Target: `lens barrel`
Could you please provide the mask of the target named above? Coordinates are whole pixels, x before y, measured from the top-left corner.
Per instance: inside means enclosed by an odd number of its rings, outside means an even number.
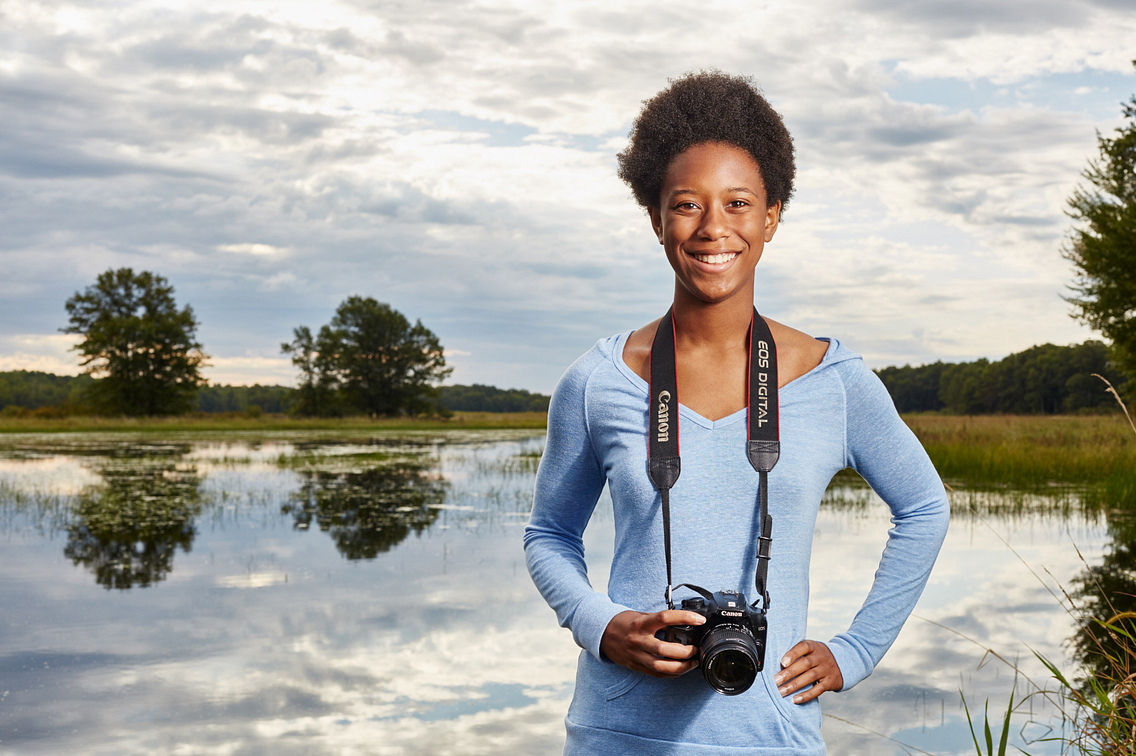
[[[719,626],[707,631],[700,644],[700,665],[705,679],[712,689],[724,695],[738,695],[749,689],[756,679],[760,657],[755,640],[749,633],[726,626]]]

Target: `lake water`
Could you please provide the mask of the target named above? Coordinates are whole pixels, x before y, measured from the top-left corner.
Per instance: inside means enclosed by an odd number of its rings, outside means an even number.
[[[0,754],[558,754],[579,651],[527,577],[521,545],[543,435],[524,432],[469,433],[338,437],[309,434],[190,436],[156,439],[93,435],[11,436],[0,439]],[[914,617],[875,673],[849,693],[824,695],[824,734],[832,754],[973,753],[959,690],[975,712],[988,697],[998,718],[1014,684],[1014,672],[983,654],[988,646],[1044,681],[1030,647],[1075,670],[1069,648],[1076,627],[1051,593],[1117,552],[1105,516],[1083,514],[1070,494],[1003,493],[953,493],[955,514],[944,550]],[[845,483],[832,485],[816,524],[809,636],[824,640],[846,627],[866,594],[890,524],[886,508],[869,490]],[[602,590],[612,553],[612,506],[604,496],[585,537],[593,584]],[[1013,741],[1025,746],[1060,724],[1041,704],[1014,717]],[[1059,745],[1033,742],[1031,754],[1059,753]]]

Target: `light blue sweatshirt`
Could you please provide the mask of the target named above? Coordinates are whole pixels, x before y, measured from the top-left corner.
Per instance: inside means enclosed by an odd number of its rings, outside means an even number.
[[[848,630],[827,642],[843,675],[845,691],[869,675],[893,642],[925,586],[948,525],[949,507],[942,483],[919,442],[900,419],[884,386],[858,356],[832,340],[820,365],[779,389],[781,458],[769,477],[769,502],[774,521],[769,579],[768,648],[761,678],[744,694],[729,697],[714,693],[697,670],[675,679],[657,679],[617,666],[600,655],[600,639],[610,620],[622,610],[663,611],[666,578],[660,496],[647,476],[647,384],[622,361],[627,333],[602,340],[568,369],[555,390],[549,410],[547,444],[538,472],[533,510],[524,538],[528,568],[539,590],[581,647],[574,697],[567,716],[567,754],[824,755],[818,700],[797,705],[779,695],[772,679],[785,652],[805,637],[812,539],[819,503],[833,474],[847,466],[857,470],[891,508],[893,525],[870,593]],[[742,591],[752,603],[756,548],[758,476],[746,459],[746,410],[712,422],[680,405],[682,475],[670,494],[674,582]],[[582,535],[606,483],[613,501],[616,541],[607,594],[594,591],[588,581]]]

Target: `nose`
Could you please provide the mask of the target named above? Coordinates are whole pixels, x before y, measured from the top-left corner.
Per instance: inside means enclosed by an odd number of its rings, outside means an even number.
[[[728,235],[729,231],[725,214],[721,208],[711,204],[703,213],[698,229],[698,237],[703,240],[712,241],[720,239]]]

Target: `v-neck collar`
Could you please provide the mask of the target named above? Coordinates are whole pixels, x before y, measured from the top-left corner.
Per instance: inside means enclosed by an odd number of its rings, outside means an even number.
[[[613,348],[612,359],[617,369],[646,396],[649,394],[649,385],[627,365],[622,356],[623,349],[632,331],[628,331],[616,336]],[[710,420],[679,402],[679,414],[696,424],[711,430],[716,430],[746,419],[747,408],[744,407],[729,415],[717,420]],[[810,370],[778,389],[779,400],[788,392],[795,389],[802,381],[825,366],[836,349],[837,341],[823,337],[816,340],[829,343],[825,354],[820,362]]]

